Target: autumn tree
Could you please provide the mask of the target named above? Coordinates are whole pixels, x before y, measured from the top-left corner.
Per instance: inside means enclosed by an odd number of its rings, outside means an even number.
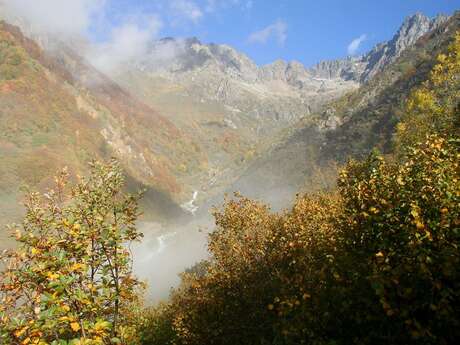
[[[122,192],[124,181],[122,171],[115,160],[107,164],[96,162],[91,163],[91,174],[86,178],[82,178],[70,188],[68,172],[64,171],[56,177],[54,188],[43,194],[32,192],[27,195],[25,204],[26,214],[22,224],[10,227],[18,244],[16,249],[8,251],[2,255],[5,269],[0,275],[0,344],[136,344],[136,336],[132,316],[138,301],[138,292],[143,286],[133,275],[131,266],[132,260],[129,249],[129,242],[140,240],[141,236],[134,225],[139,214],[137,203],[140,195],[127,195]]]
[[[459,135],[460,125],[460,32],[457,32],[446,53],[440,54],[437,58],[437,62],[431,72],[428,80],[424,82],[421,86],[413,90],[406,103],[405,111],[397,127],[396,140],[397,151],[401,152],[410,146],[423,142],[428,135],[437,133],[444,135]]]
[[[433,134],[419,145],[407,149],[407,153],[402,162],[386,162],[380,155],[371,155],[365,162],[351,162],[341,174],[339,185],[344,204],[344,212],[341,218],[343,254],[342,261],[349,261],[345,266],[348,278],[354,277],[350,288],[355,291],[355,301],[361,301],[362,310],[355,311],[355,324],[375,326],[365,328],[371,344],[377,342],[431,344],[450,344],[460,337],[460,315],[458,311],[460,300],[460,166],[459,154],[460,142],[458,138],[443,138]],[[366,287],[377,299],[362,298]],[[376,316],[375,303],[380,306],[381,315],[372,323],[368,323]],[[361,278],[367,280],[367,284],[354,284]]]

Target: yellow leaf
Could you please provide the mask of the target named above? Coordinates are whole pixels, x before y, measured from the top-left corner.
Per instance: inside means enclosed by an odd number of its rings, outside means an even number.
[[[368,210],[371,212],[375,214],[379,213],[378,212],[377,208],[373,207],[372,207]]]
[[[30,327],[26,326],[22,328],[21,329],[14,332],[14,335],[18,338],[22,336],[27,330]]]
[[[419,230],[420,230],[424,229],[425,225],[420,221],[418,220],[414,223],[416,224],[416,228]]]
[[[72,271],[84,270],[87,267],[83,264],[79,263],[76,263],[74,264],[70,267],[71,272]]]
[[[48,271],[47,276],[50,280],[54,280],[58,278],[59,278],[59,274],[51,272],[49,272]]]
[[[72,322],[70,325],[73,331],[75,332],[79,331],[81,327],[80,326],[77,322]]]
[[[95,325],[95,329],[98,331],[106,329],[109,329],[111,325],[108,321],[97,321]]]

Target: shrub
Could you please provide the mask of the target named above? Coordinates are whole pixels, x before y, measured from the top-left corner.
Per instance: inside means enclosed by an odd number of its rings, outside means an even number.
[[[427,135],[438,133],[445,135],[459,135],[460,121],[460,102],[459,98],[460,88],[460,32],[457,32],[454,41],[450,46],[446,54],[440,54],[437,59],[437,63],[431,72],[429,79],[420,87],[413,90],[406,103],[405,113],[397,127],[396,143],[399,152],[404,151],[404,149],[424,141]]]
[[[403,162],[390,164],[378,156],[373,156],[363,163],[353,163],[342,173],[339,184],[344,201],[345,210],[343,223],[346,228],[344,238],[345,250],[353,254],[356,267],[366,273],[383,309],[391,322],[390,329],[398,329],[395,340],[406,341],[417,339],[439,344],[452,343],[459,335],[460,318],[458,312],[458,304],[460,300],[460,273],[458,269],[460,261],[460,211],[459,140],[431,136],[426,142],[410,150]]]
[[[124,181],[121,171],[116,161],[106,164],[95,162],[91,164],[92,172],[88,178],[83,178],[72,188],[68,187],[69,178],[65,170],[55,178],[55,187],[44,194],[29,193],[25,202],[26,214],[22,225],[12,227],[19,248],[7,252],[2,256],[6,268],[0,275],[0,340],[6,344],[136,344],[136,334],[132,316],[138,302],[138,291],[143,286],[133,275],[131,269],[131,258],[126,244],[141,238],[134,225],[139,214],[137,204],[139,196],[126,195],[121,192]]]
[[[289,212],[274,214],[264,205],[241,197],[227,202],[223,210],[215,213],[217,229],[209,237],[210,260],[185,274],[181,287],[175,291],[169,304],[158,309],[151,316],[144,329],[145,344],[434,344],[453,344],[460,336],[460,316],[458,312],[460,300],[460,171],[458,155],[460,142],[456,139],[446,139],[433,135],[409,152],[402,162],[387,162],[376,152],[363,162],[351,162],[339,176],[339,195],[321,195],[300,197]]]

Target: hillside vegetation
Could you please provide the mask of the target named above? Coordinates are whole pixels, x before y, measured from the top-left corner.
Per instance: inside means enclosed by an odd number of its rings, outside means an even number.
[[[440,55],[427,80],[410,93],[396,136],[397,151],[387,159],[375,151],[366,160],[350,162],[340,174],[337,193],[301,196],[291,210],[283,213],[271,213],[268,206],[243,198],[229,201],[223,209],[215,213],[217,229],[210,237],[208,246],[213,258],[184,274],[182,286],[173,293],[170,302],[151,311],[145,327],[145,344],[444,344],[452,344],[460,337],[459,296],[460,230],[460,155],[459,117],[460,33],[445,54]]]
[[[0,225],[18,219],[24,210],[19,207],[20,196],[17,191],[25,185],[42,190],[51,184],[51,178],[56,171],[67,165],[72,176],[83,175],[89,171],[87,164],[91,159],[107,159],[114,155],[119,159],[128,177],[128,187],[133,190],[143,186],[149,189],[143,204],[150,213],[160,219],[181,216],[182,211],[174,200],[183,192],[177,179],[180,175],[179,162],[199,165],[206,163],[191,140],[177,129],[173,124],[139,101],[88,65],[72,51],[64,50],[61,59],[48,55],[33,41],[24,37],[17,28],[0,21],[0,158],[2,162],[0,169]],[[1,247],[5,246],[3,229],[0,233]]]
[[[351,159],[338,175],[337,188],[327,192],[299,196],[291,209],[276,214],[268,205],[237,195],[214,213],[216,228],[209,236],[210,259],[199,263],[185,272],[180,286],[171,293],[170,300],[154,308],[145,308],[141,302],[143,285],[133,276],[130,243],[141,239],[134,223],[139,215],[138,195],[124,194],[123,168],[113,160],[106,164],[92,162],[89,177],[69,180],[66,170],[56,177],[47,193],[26,193],[26,215],[22,223],[11,227],[19,248],[3,253],[4,268],[0,276],[0,342],[7,344],[69,345],[86,344],[164,345],[243,344],[259,345],[298,344],[455,344],[460,336],[460,34],[448,30],[444,40],[435,34],[426,46],[438,55],[427,59],[426,70],[407,85],[411,87],[395,98],[401,111],[390,126],[374,126],[378,112],[367,118],[361,109],[372,109],[371,102],[363,108],[358,104],[350,112],[374,130],[365,130],[361,140],[348,145],[354,153],[364,141],[375,149],[362,160]],[[6,45],[7,77],[15,81],[14,87],[22,87],[20,76],[34,70],[34,63],[20,47],[12,50]],[[13,147],[34,147],[29,133]],[[456,27],[458,15],[441,29]],[[8,144],[22,138],[19,134],[9,138]],[[381,78],[388,76],[392,69],[382,72]],[[338,126],[345,136],[348,127]],[[352,96],[342,101],[353,103]]]

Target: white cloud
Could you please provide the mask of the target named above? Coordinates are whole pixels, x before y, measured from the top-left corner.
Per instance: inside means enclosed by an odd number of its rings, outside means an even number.
[[[121,25],[113,28],[110,37],[107,41],[93,46],[87,55],[87,57],[95,67],[104,72],[110,74],[118,69],[124,64],[134,59],[141,57],[145,55],[151,42],[158,37],[162,24],[161,20],[156,15],[146,15],[142,17],[132,17]]]
[[[4,10],[8,16],[22,18],[31,26],[32,32],[45,33],[60,36],[64,42],[67,38],[90,37],[90,30],[96,29],[105,39],[85,45],[86,50],[78,52],[84,56],[96,67],[106,73],[110,74],[128,61],[144,56],[152,41],[158,38],[163,23],[157,15],[135,12],[120,14],[117,18],[117,24],[113,24],[107,17],[110,8],[111,0],[33,0],[4,0],[0,0],[0,9]]]
[[[362,35],[352,40],[350,44],[348,45],[347,50],[348,54],[351,55],[355,55],[362,43],[367,39],[367,35],[366,34],[362,34]]]
[[[203,13],[199,6],[194,2],[190,0],[173,0],[170,4],[170,8],[174,16],[180,19],[185,19],[194,23],[197,23],[203,17]]]
[[[106,4],[106,0],[74,0],[70,1],[56,0],[42,0],[38,1],[22,0],[8,0],[2,1],[0,0],[0,4],[9,16],[19,16],[25,19],[32,27],[35,31],[48,32],[64,35],[74,35],[86,33],[95,17],[99,15]]]
[[[280,45],[284,45],[287,38],[287,24],[281,20],[277,20],[277,21],[261,30],[255,32],[250,35],[248,39],[249,43],[255,43],[264,44],[268,42],[273,36]]]
[[[0,17],[24,19],[12,22],[22,25],[25,21],[25,32],[33,34],[45,33],[60,37],[63,42],[86,42],[80,46],[79,54],[85,57],[100,70],[110,74],[129,61],[144,57],[153,41],[159,38],[162,22],[158,14],[162,14],[170,25],[185,25],[189,23],[195,24],[201,21],[206,15],[235,6],[243,9],[252,7],[252,0],[158,0],[154,12],[148,13],[142,13],[142,9],[135,6],[128,6],[129,11],[122,13],[117,12],[117,7],[114,0],[0,0]],[[165,44],[158,49],[161,53],[158,57],[154,57],[158,63],[163,63],[181,51],[180,47]],[[280,43],[285,41],[285,29],[282,22],[277,22],[273,27],[269,35],[273,34]],[[52,49],[52,44],[55,40],[45,41],[48,49]]]

